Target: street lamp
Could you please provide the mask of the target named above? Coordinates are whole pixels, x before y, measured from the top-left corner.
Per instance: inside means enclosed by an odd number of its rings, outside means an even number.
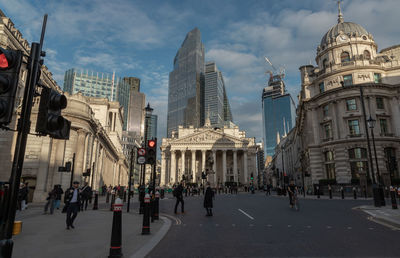
[[[383,185],[382,184],[381,178],[380,175],[378,163],[376,151],[376,148],[374,136],[374,132],[373,130],[376,123],[376,120],[371,117],[371,115],[370,114],[369,119],[368,118],[367,122],[369,129],[370,127],[371,133],[373,144],[374,153],[376,165],[377,170],[378,182],[379,186]]]

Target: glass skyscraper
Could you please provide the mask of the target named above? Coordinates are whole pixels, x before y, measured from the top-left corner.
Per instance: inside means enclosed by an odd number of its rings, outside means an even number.
[[[151,115],[148,126],[148,139],[156,138],[157,136],[157,124],[158,116],[156,115]]]
[[[277,144],[277,139],[283,136],[293,128],[295,124],[295,114],[296,116],[295,104],[290,94],[285,93],[285,85],[283,81],[283,75],[274,75],[269,80],[268,87],[263,88],[262,98],[263,120],[264,133],[265,153],[268,156],[273,156],[275,152],[275,147]]]
[[[215,62],[208,62],[205,67],[204,102],[203,109],[205,114],[208,114],[211,124],[212,125],[220,127],[224,127],[223,126],[225,122],[232,122],[232,117],[230,109],[229,101],[227,97],[225,86],[222,74],[217,68]]]
[[[118,77],[113,73],[111,74],[81,69],[73,68],[65,71],[63,90],[72,94],[80,92],[86,96],[92,97],[107,98],[111,101],[118,101],[123,108],[124,121],[123,130],[126,130],[129,104],[130,91],[130,87],[129,83]]]
[[[202,118],[202,85],[204,73],[204,46],[201,41],[201,35],[199,29],[195,28],[186,35],[186,37],[176,55],[174,59],[174,69],[169,75],[168,109],[167,122],[167,133],[170,138],[172,131],[177,130],[179,125],[188,126],[200,127]]]

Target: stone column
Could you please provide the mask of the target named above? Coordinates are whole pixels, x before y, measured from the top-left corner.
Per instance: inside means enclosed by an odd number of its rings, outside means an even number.
[[[196,182],[196,150],[192,150],[191,153],[192,151],[192,159],[191,157],[192,167],[191,165],[192,169],[192,174],[193,178],[192,182]]]
[[[76,149],[75,154],[76,152],[75,161],[74,176],[74,180],[78,181],[82,183],[82,175],[84,167],[83,160],[84,162],[84,158],[85,152],[84,154],[85,148],[85,144],[82,145],[82,143],[85,143],[86,134],[88,133],[81,129],[77,131],[78,135],[76,143]]]
[[[222,178],[222,184],[225,185],[226,179],[227,169],[226,156],[226,152],[228,151],[224,150],[222,152],[222,165],[223,169]]]
[[[165,151],[161,151],[161,173],[160,178],[161,180],[160,185],[165,185],[167,181],[168,183],[168,178],[166,170],[166,155]]]
[[[170,181],[168,181],[168,182],[172,181],[171,182],[173,185],[176,181],[176,152],[175,150],[171,150],[171,164],[170,168],[171,166],[170,176]]]
[[[214,164],[213,162],[213,170],[214,174],[213,175],[214,186],[218,185],[217,184],[217,180],[216,169],[217,166],[216,165],[217,162],[216,157],[216,150],[212,150]]]
[[[182,175],[185,174],[185,150],[181,150],[181,159],[182,165],[181,169]],[[183,178],[178,178],[178,180],[180,180]]]
[[[43,137],[35,144],[40,144],[40,150],[36,153],[39,157],[39,166],[37,172],[36,185],[33,198],[33,202],[40,202],[45,200],[47,196],[47,192],[52,189],[46,189],[48,172],[49,172],[49,162],[52,150],[53,143],[52,145],[53,140],[49,137]]]
[[[247,154],[247,150],[244,150],[243,154],[243,158],[244,172],[244,183],[247,183],[248,177],[248,165],[247,158],[248,160]]]
[[[237,151],[235,150],[233,150],[233,167],[234,181],[237,182],[238,182],[238,174],[237,159]]]
[[[206,170],[206,150],[202,150],[202,172],[204,172],[205,174]]]

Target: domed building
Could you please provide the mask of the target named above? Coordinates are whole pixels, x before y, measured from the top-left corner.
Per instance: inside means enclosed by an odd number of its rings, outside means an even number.
[[[378,51],[378,47],[373,37],[365,28],[358,24],[350,22],[345,22],[339,6],[338,23],[328,30],[317,49],[316,62],[318,66],[306,65],[300,67],[301,77],[301,88],[297,113],[296,127],[290,132],[284,146],[278,146],[278,151],[284,158],[283,167],[291,167],[292,173],[288,176],[295,179],[300,185],[303,177],[306,188],[311,189],[317,185],[335,184],[345,186],[357,186],[361,189],[375,182],[380,183],[386,186],[399,181],[400,175],[397,166],[400,154],[400,45],[395,46]],[[373,128],[367,125],[369,120],[370,124],[374,124]]]

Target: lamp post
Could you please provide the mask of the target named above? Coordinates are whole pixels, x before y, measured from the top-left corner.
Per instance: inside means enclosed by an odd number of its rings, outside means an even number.
[[[374,132],[373,130],[376,122],[377,121],[370,116],[372,115],[370,115],[368,120],[367,121],[368,127],[370,128],[373,145],[375,159],[377,176],[378,186],[377,190],[375,191],[377,192],[380,203],[383,206],[385,206],[385,202],[382,184],[382,182],[379,169],[378,161],[377,157],[375,140],[374,136]]]
[[[148,130],[149,124],[149,120],[151,119],[152,111],[153,113],[153,108],[151,108],[149,103],[148,103],[144,110],[145,110],[145,140],[144,138],[145,146],[146,150],[147,148],[147,143],[149,134]],[[144,167],[143,180],[143,184],[145,181],[146,169]],[[150,172],[151,174],[151,169]]]

